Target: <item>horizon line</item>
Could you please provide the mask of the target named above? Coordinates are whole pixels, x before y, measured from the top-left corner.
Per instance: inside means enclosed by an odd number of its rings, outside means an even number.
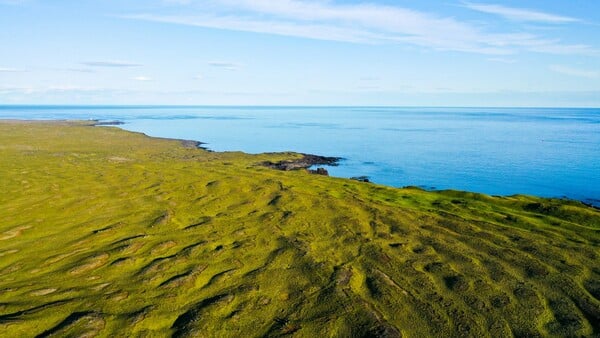
[[[451,105],[259,105],[261,104],[239,105],[203,104],[188,104],[184,105],[178,104],[28,104],[0,104],[0,108],[21,107],[37,107],[60,108],[147,108],[199,108],[203,107],[216,108],[490,108],[513,109],[600,109],[600,106],[506,106],[494,105],[490,106],[468,105],[453,106]]]

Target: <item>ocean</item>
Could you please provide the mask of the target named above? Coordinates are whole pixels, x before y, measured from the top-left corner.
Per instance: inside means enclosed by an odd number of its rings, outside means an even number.
[[[600,206],[600,109],[542,108],[450,108],[428,107],[232,107],[190,106],[0,106],[0,118],[23,119],[82,119],[117,120],[126,123],[118,127],[152,136],[204,141],[209,149],[217,151],[242,151],[250,153],[292,151],[344,158],[337,167],[327,167],[330,175],[340,177],[367,176],[373,182],[395,187],[418,186],[427,189],[456,189],[496,195],[526,194],[547,197],[565,197]]]

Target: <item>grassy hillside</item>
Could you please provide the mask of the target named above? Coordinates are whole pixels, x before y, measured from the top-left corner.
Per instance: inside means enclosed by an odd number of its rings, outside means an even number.
[[[12,337],[29,336],[199,336],[295,336],[302,337],[347,336],[417,337],[434,336],[600,336],[600,211],[575,202],[522,196],[495,197],[456,191],[428,192],[417,189],[398,189],[295,171],[283,172],[257,165],[301,156],[293,153],[253,155],[238,153],[215,153],[188,147],[175,140],[156,139],[110,127],[93,127],[87,122],[41,122],[31,123],[3,121],[0,126],[0,336]]]

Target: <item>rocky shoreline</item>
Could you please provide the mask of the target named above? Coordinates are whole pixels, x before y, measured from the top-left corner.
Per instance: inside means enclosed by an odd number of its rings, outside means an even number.
[[[308,168],[316,165],[337,166],[339,165],[339,161],[343,158],[335,157],[330,157],[308,154],[301,153],[302,157],[297,159],[274,162],[268,161],[261,163],[264,166],[274,169],[285,171],[307,169],[310,173],[322,175],[328,176],[327,170],[321,167],[313,170]]]
[[[92,120],[93,124],[93,126],[116,126],[125,124],[124,122],[115,120],[116,121],[106,121],[96,120]]]
[[[311,154],[301,153],[302,157],[297,159],[274,162],[268,161],[261,163],[261,165],[274,169],[286,171],[305,169],[314,174],[323,175],[328,176],[328,171],[324,168],[320,167],[315,169],[309,169],[315,165],[338,166],[339,162],[342,158],[338,157],[329,157]],[[213,151],[204,146],[207,143],[199,141],[179,139],[167,138],[163,139],[167,139],[180,141],[185,148],[197,148],[211,152]],[[111,121],[91,120],[93,126],[118,126],[126,124],[124,122],[116,120]],[[161,139],[161,137],[152,137],[155,138]]]

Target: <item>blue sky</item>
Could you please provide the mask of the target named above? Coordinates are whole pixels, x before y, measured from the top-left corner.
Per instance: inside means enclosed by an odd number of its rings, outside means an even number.
[[[266,105],[538,106],[600,107],[600,0],[480,1],[445,0],[419,1],[392,0],[353,1],[331,0],[52,0],[0,0],[0,104],[155,104]]]

